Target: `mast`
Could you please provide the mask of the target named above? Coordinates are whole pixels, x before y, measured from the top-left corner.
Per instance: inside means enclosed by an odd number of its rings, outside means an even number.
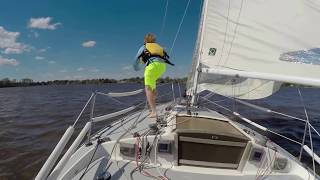
[[[196,103],[197,95],[197,91],[198,81],[200,74],[200,69],[201,71],[200,65],[200,61],[202,53],[203,41],[204,35],[203,31],[204,31],[205,22],[207,11],[208,0],[203,0],[202,14],[199,26],[198,31],[199,32],[197,42],[199,43],[196,45],[196,49],[198,46],[198,50],[194,53],[196,53],[195,58],[196,63],[194,69],[195,67],[194,75],[193,75],[194,77],[192,86],[191,91],[192,94],[191,105],[193,105]]]

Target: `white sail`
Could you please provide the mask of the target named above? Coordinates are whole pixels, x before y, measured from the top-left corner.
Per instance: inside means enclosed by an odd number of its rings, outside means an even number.
[[[253,99],[262,98],[270,95],[279,89],[281,82],[275,82],[271,80],[283,81],[300,84],[315,85],[320,84],[320,60],[319,56],[310,57],[314,54],[320,53],[320,40],[319,36],[320,30],[320,1],[316,0],[207,0],[201,31],[202,37],[198,59],[199,68],[214,70],[216,74],[211,74],[204,72],[200,73],[197,91],[210,90],[224,95],[233,96],[246,99]],[[224,73],[219,74],[217,69],[226,70],[233,72],[228,74],[241,74],[241,72],[246,72],[250,78],[232,78]],[[267,75],[267,78],[252,79],[255,75]]]

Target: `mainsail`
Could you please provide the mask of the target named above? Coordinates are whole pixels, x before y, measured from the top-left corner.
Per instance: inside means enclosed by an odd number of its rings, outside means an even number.
[[[194,85],[190,86],[197,93],[205,90],[209,90],[224,95],[245,99],[255,99],[267,97],[277,91],[280,87],[282,82],[286,82],[309,85],[320,85],[320,56],[315,56],[310,60],[310,54],[315,53],[320,53],[320,23],[317,23],[320,18],[320,1],[316,0],[206,0],[204,4],[202,19],[199,30],[199,42],[198,49],[195,53],[193,71],[189,83]],[[236,78],[231,75],[240,75],[240,78]]]

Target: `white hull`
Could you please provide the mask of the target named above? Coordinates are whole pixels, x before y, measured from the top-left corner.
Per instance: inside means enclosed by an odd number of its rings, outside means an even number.
[[[217,112],[206,109],[191,109],[192,115],[188,115],[185,106],[176,105],[173,110],[167,111],[164,109],[170,104],[158,105],[158,110],[163,118],[167,122],[167,127],[163,127],[158,135],[150,133],[147,137],[142,135],[149,130],[149,125],[155,122],[155,120],[146,118],[148,111],[133,114],[107,127],[91,138],[92,144],[91,146],[82,145],[74,152],[61,171],[56,168],[50,175],[48,179],[64,179],[68,180],[72,179],[77,180],[82,176],[82,180],[89,180],[102,178],[103,174],[111,174],[111,179],[137,179],[141,180],[146,179],[155,179],[147,176],[154,176],[159,179],[210,180],[218,180],[222,179],[231,180],[252,180],[256,179],[291,180],[311,180],[315,179],[312,172],[303,167],[296,159],[283,149],[263,136],[245,126],[230,120]],[[197,132],[201,120],[206,127],[204,131],[199,133],[212,133],[212,139],[204,139],[191,137],[193,132]],[[198,152],[208,152],[207,148],[194,148],[194,155],[190,149],[198,145],[204,145],[214,150],[227,147],[225,151],[217,151],[215,154],[222,154],[227,158],[221,157],[214,157],[214,153],[202,155]],[[130,148],[139,141],[132,136],[136,131],[140,134],[141,156],[140,160],[135,158],[138,151],[135,151],[133,157]],[[285,167],[281,167],[277,170],[275,162],[281,159],[286,162]],[[221,161],[230,161],[227,156],[240,156],[233,163]],[[152,148],[149,155],[145,155],[147,141]],[[141,170],[135,170],[142,160],[146,160]],[[192,132],[190,137],[177,136],[179,134],[189,132]],[[159,149],[159,145],[166,150],[168,148],[171,152],[164,152]],[[229,139],[236,138],[238,135],[242,142]],[[220,126],[229,132],[222,133],[225,131],[216,127]],[[205,156],[208,160],[196,160]],[[176,122],[182,118],[186,118],[188,120]],[[163,146],[169,143],[170,148]],[[197,121],[197,124],[192,123],[191,121]],[[218,138],[213,134],[219,134]],[[218,139],[224,136],[224,140]],[[216,158],[220,162],[214,162]],[[210,127],[210,123],[215,123]],[[184,126],[188,121],[188,125]],[[98,139],[102,140],[98,143]],[[185,150],[181,149],[185,146]]]

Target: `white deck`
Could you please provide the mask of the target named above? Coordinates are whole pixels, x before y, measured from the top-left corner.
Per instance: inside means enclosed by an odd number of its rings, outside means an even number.
[[[154,176],[164,176],[168,179],[184,179],[188,180],[201,179],[206,180],[219,179],[234,180],[260,179],[267,176],[267,179],[286,179],[291,180],[314,179],[313,175],[303,167],[290,155],[277,145],[269,141],[267,142],[264,137],[244,126],[234,122],[229,122],[236,128],[245,136],[249,139],[249,144],[246,148],[238,168],[232,169],[179,165],[177,164],[175,154],[158,153],[155,158],[155,148],[152,149],[145,166],[144,170]],[[58,176],[58,179],[79,179],[83,175],[84,169],[88,166],[87,170],[82,179],[95,179],[100,176],[105,172],[109,172],[112,176],[112,179],[120,179],[126,180],[131,179],[130,174],[132,174],[132,179],[153,179],[138,171],[133,171],[137,166],[135,159],[122,156],[120,152],[119,143],[126,143],[133,144],[137,141],[132,135],[137,132],[141,134],[149,130],[149,125],[155,123],[155,119],[147,118],[148,110],[141,113],[138,112],[118,122],[116,122],[93,137],[93,145],[89,146],[83,145],[76,151]],[[162,129],[158,139],[174,141],[175,119],[176,115],[188,115],[184,106],[177,106],[171,111],[164,111],[169,104],[158,105],[159,116],[165,116],[168,123],[167,127]],[[228,122],[231,121],[217,112],[205,109],[190,110],[192,115],[198,117],[208,117]],[[273,165],[274,156],[288,159],[289,165],[284,171],[270,170]],[[266,153],[263,158],[265,163],[257,162],[249,162],[250,153],[252,148],[257,148],[261,149]],[[155,135],[149,135],[145,141],[154,142]],[[101,139],[108,140],[97,145],[97,138],[99,135]],[[244,132],[244,128],[248,131],[254,132],[255,136],[249,133]],[[276,154],[273,149],[277,149]]]

